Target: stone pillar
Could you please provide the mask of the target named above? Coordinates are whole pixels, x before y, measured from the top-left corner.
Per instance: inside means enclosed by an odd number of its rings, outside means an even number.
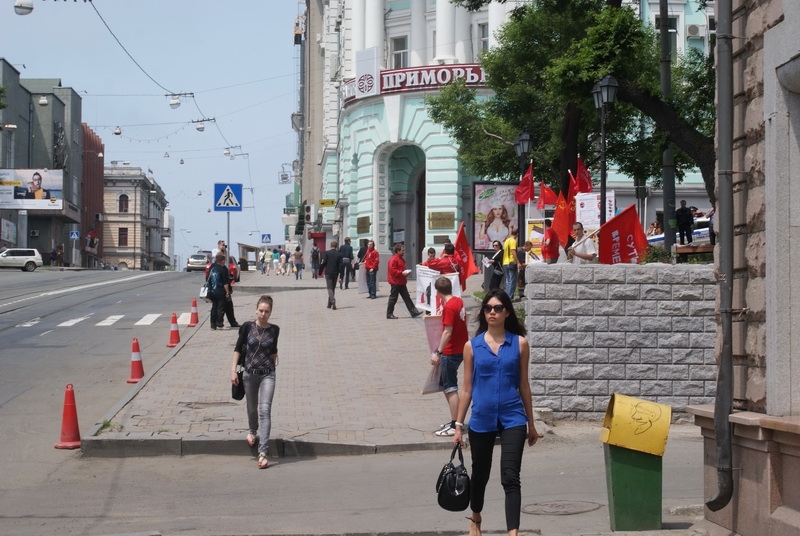
[[[448,1],[437,1],[436,6],[436,51],[435,62],[441,64],[451,64],[456,62],[455,51],[455,22],[456,6]]]
[[[474,56],[471,35],[471,16],[468,10],[463,7],[457,7],[455,15],[455,28],[454,30],[456,63],[471,63],[475,60]]]
[[[352,72],[356,73],[356,53],[365,48],[365,6],[366,0],[353,0],[352,7],[350,11],[352,23],[350,34],[351,38],[351,50],[350,48],[351,58]]]
[[[409,67],[424,66],[427,62],[427,26],[425,14],[426,6],[426,0],[411,0],[411,18],[409,42]]]
[[[364,18],[364,48],[368,49],[370,48],[377,47],[379,51],[378,56],[380,65],[385,66],[387,62],[385,56],[385,23],[384,19],[385,15],[385,2],[382,0],[370,0],[365,3],[366,6]]]
[[[502,26],[506,18],[506,6],[495,2],[492,2],[488,7],[489,44],[490,48],[492,48],[498,45],[495,35],[496,31]]]

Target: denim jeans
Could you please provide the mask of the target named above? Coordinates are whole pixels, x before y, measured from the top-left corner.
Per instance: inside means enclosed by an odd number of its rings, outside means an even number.
[[[246,397],[246,405],[249,429],[250,433],[257,433],[259,438],[258,453],[267,453],[269,436],[271,431],[271,407],[275,389],[276,379],[276,372],[266,375],[249,374],[246,370],[243,375]]]
[[[370,297],[374,298],[376,297],[377,277],[377,270],[366,270],[366,280],[368,291]]]
[[[505,291],[508,296],[513,299],[515,290],[517,285],[518,270],[516,265],[505,264],[507,265],[503,265],[503,271],[505,275]],[[511,268],[513,265],[513,269]]]

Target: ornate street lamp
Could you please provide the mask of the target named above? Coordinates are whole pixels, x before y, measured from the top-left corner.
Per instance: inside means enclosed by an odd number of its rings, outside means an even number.
[[[607,170],[606,155],[606,140],[605,123],[609,105],[615,102],[618,84],[615,78],[610,74],[605,76],[602,80],[595,84],[592,91],[595,107],[600,110],[601,138],[601,176],[600,185],[601,191],[600,224],[603,225],[606,221],[607,204],[606,197]]]
[[[518,137],[514,144],[515,151],[519,161],[520,169],[520,176],[524,175],[528,157],[532,149],[532,141],[531,137],[527,132],[523,132]]]

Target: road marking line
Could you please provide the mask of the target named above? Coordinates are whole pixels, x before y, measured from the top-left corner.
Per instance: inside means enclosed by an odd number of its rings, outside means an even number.
[[[99,326],[108,326],[112,325],[125,316],[123,315],[111,315],[104,320],[94,325]]]
[[[188,325],[191,318],[191,313],[187,313],[185,312],[180,314],[178,318],[177,323],[180,325]]]
[[[91,314],[89,315],[72,319],[69,320],[58,324],[58,327],[69,327],[89,318],[90,318]]]
[[[155,320],[159,318],[162,314],[147,314],[134,324],[135,325],[152,325]]]
[[[41,319],[41,317],[37,317],[22,323],[16,325],[15,327],[31,327],[39,323]]]

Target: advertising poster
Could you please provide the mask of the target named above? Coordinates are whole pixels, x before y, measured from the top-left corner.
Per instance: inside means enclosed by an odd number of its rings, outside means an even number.
[[[434,286],[436,280],[441,276],[448,277],[452,283],[452,295],[460,297],[461,293],[461,287],[458,273],[442,274],[437,271],[422,265],[416,265],[416,279],[415,304],[418,309],[427,311],[433,314],[439,314],[443,305],[439,299]]]
[[[63,170],[33,169],[0,169],[0,209],[21,209],[62,210],[63,188]]]
[[[589,233],[600,227],[600,202],[601,196],[599,192],[594,192],[590,193],[579,193],[575,195],[576,216],[576,220],[582,223],[586,232]],[[606,191],[606,199],[608,209],[606,215],[606,221],[610,220],[614,215],[615,198],[614,191]]]
[[[514,196],[514,192],[519,183],[497,182],[480,182],[474,184],[474,213],[473,251],[481,251],[488,252],[492,251],[492,242],[496,240],[502,243],[509,237],[512,230],[518,228],[519,214],[519,209]]]
[[[527,240],[532,243],[532,247],[529,253],[529,258],[527,263],[540,261],[542,258],[541,253],[544,231],[544,219],[527,219]]]

